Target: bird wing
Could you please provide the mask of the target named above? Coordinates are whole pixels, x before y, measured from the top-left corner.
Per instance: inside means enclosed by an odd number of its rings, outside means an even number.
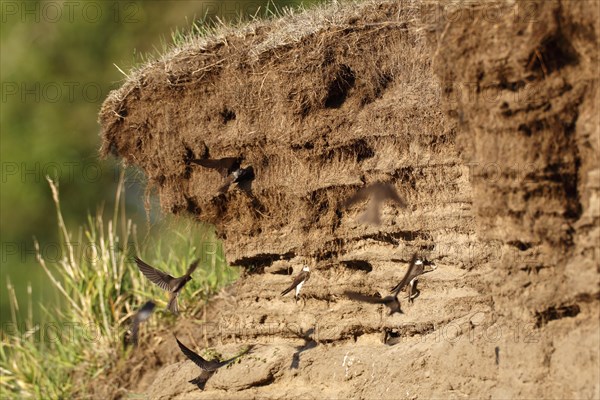
[[[384,302],[383,299],[375,296],[370,296],[362,294],[358,292],[350,291],[345,291],[344,294],[353,300],[365,302],[373,304],[380,304]]]
[[[220,368],[234,361],[240,357],[246,354],[251,350],[253,346],[249,346],[248,348],[241,353],[227,360],[222,361],[218,361],[214,360],[208,362],[213,370]]]
[[[233,175],[231,175],[226,178],[224,183],[218,190],[219,193],[226,193],[232,183],[234,182],[234,178]]]
[[[174,277],[156,269],[147,264],[143,261],[137,257],[134,257],[135,261],[138,267],[143,274],[152,282],[157,285],[164,290],[170,291],[170,284]]]
[[[391,200],[397,203],[402,207],[406,207],[406,203],[399,195],[393,185],[386,183],[374,183],[370,188],[371,192],[372,192],[375,199],[379,204],[387,200]]]
[[[238,187],[243,191],[250,195],[252,195],[252,182],[254,182],[250,179],[248,180],[242,180],[238,182]]]
[[[218,170],[224,177],[231,172],[229,171],[239,168],[240,163],[240,159],[235,157],[225,157],[227,158],[215,159],[197,159],[191,160],[191,162],[200,165],[204,167]]]
[[[402,314],[403,312],[402,313],[400,302],[397,296],[387,296],[382,300],[384,300],[384,304],[389,308],[389,315],[393,315],[394,313],[398,313]]]
[[[152,301],[148,301],[138,310],[134,318],[135,319],[136,319],[140,322],[146,321],[151,315],[154,309],[156,304]]]
[[[391,289],[391,292],[395,294],[397,296],[400,291],[408,284],[412,278],[417,259],[417,253],[414,253],[410,261],[408,269],[402,280],[396,286]]]
[[[391,200],[397,203],[402,207],[406,207],[406,203],[398,194],[393,185],[386,183],[377,182],[362,188],[344,202],[344,207],[348,208],[350,206],[354,204],[371,198],[366,210],[359,219],[360,222],[378,225],[380,224],[380,218],[379,216],[381,204],[387,200]]]
[[[188,276],[189,276],[194,272],[198,265],[199,261],[199,259],[196,259],[189,265],[188,270],[187,270],[185,275]]]
[[[210,366],[210,362],[204,359],[199,355],[185,346],[175,337],[179,347],[184,355],[202,369],[207,371],[211,371]]]
[[[131,329],[131,334],[129,338],[129,342],[136,346],[138,343],[138,338],[139,328],[140,324],[148,319],[152,313],[155,307],[155,303],[151,301],[148,301],[140,308],[132,318]]]
[[[302,282],[308,279],[308,275],[307,271],[303,271],[299,274],[298,274],[292,283],[288,288],[281,292],[282,297],[283,296],[291,291]]]
[[[353,195],[346,199],[344,203],[344,207],[347,208],[353,205],[354,204],[361,202],[369,198],[370,193],[370,189],[368,186],[360,189]]]
[[[227,360],[223,361],[218,361],[214,360],[208,361],[203,358],[199,355],[188,348],[184,345],[176,338],[176,340],[181,350],[186,357],[193,362],[202,369],[206,371],[213,371],[226,365],[232,362],[244,354],[248,353],[252,347],[248,347],[245,351],[238,355]]]

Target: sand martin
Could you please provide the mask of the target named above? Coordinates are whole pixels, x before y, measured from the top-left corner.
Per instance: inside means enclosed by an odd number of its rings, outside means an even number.
[[[392,315],[395,313],[403,313],[400,306],[400,302],[397,297],[397,295],[383,297],[371,296],[352,291],[345,291],[344,294],[353,300],[365,302],[373,304],[383,304],[390,310],[388,315]]]
[[[251,192],[251,183],[255,176],[253,167],[249,166],[245,168],[240,167],[242,159],[238,157],[225,157],[227,158],[215,159],[196,159],[189,161],[207,168],[218,170],[221,175],[225,178],[225,183],[218,189],[219,193],[226,193],[232,183],[237,183],[239,188],[247,192]]]
[[[175,314],[178,314],[178,309],[177,298],[180,292],[183,288],[191,279],[191,275],[197,267],[199,260],[196,260],[191,263],[185,275],[175,278],[167,274],[152,267],[137,257],[135,257],[135,262],[142,273],[152,282],[170,293],[170,296],[167,308]]]
[[[208,361],[203,358],[199,355],[185,346],[175,337],[178,345],[184,355],[202,369],[202,373],[197,377],[189,381],[191,383],[197,385],[200,390],[204,390],[205,385],[207,381],[218,369],[231,363],[241,356],[249,352],[251,348],[250,346],[242,353],[234,357],[224,361],[218,361],[214,360]]]
[[[251,186],[252,180],[255,178],[253,166],[249,166],[245,168],[240,168],[235,170],[226,178],[225,183],[218,189],[219,193],[226,193],[232,183],[237,183],[238,187],[246,192],[251,193]]]
[[[408,269],[405,275],[401,281],[394,287],[391,290],[392,293],[397,296],[404,287],[408,285],[408,296],[409,302],[413,302],[416,297],[421,293],[417,288],[418,278],[419,276],[432,271],[436,269],[435,265],[432,264],[432,269],[427,271],[424,269],[425,265],[424,261],[418,258],[416,253],[414,253],[410,261]]]
[[[194,159],[189,162],[208,168],[218,170],[223,177],[227,177],[240,168],[241,162],[241,158],[235,157],[225,157],[227,158],[215,159]]]
[[[310,277],[310,272],[309,268],[306,264],[302,269],[302,271],[297,275],[292,283],[288,288],[281,292],[281,296],[285,295],[294,289],[295,289],[295,299],[297,303],[299,295],[301,289],[303,285]]]
[[[152,301],[148,301],[137,311],[133,318],[131,325],[131,331],[128,342],[137,347],[138,341],[138,337],[139,327],[141,323],[149,319],[155,307],[155,303]]]
[[[377,182],[360,189],[352,196],[345,201],[344,206],[346,208],[363,201],[369,199],[369,201],[365,211],[359,218],[359,222],[377,225],[381,224],[380,215],[380,211],[384,202],[390,200],[398,204],[403,208],[406,207],[406,203],[398,194],[393,185],[385,183]]]

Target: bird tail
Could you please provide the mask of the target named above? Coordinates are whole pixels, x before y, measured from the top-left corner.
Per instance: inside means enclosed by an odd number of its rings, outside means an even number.
[[[200,390],[204,390],[207,382],[210,377],[213,373],[205,371],[203,371],[199,376],[189,381],[191,383],[197,385],[197,386]]]
[[[169,301],[167,307],[172,313],[176,315],[179,313],[178,310],[178,304],[177,300],[178,294],[176,293],[171,293]]]
[[[281,296],[283,296],[287,294],[292,291],[295,287],[293,286],[292,286],[288,287],[288,288],[281,292]]]
[[[381,224],[380,213],[378,206],[373,201],[367,205],[367,209],[362,213],[358,219],[359,222],[365,224],[369,224],[377,226]]]
[[[138,319],[136,318],[135,318],[132,324],[131,331],[130,342],[133,346],[137,346],[138,342],[139,328],[140,323]]]

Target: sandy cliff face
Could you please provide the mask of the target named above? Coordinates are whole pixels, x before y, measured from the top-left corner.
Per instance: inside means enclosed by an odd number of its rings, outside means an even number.
[[[138,386],[124,380],[122,385],[156,398],[305,397],[417,398],[444,397],[599,397],[598,362],[599,183],[598,68],[596,2],[445,3],[376,1],[330,8],[243,28],[190,43],[145,66],[106,100],[100,115],[105,150],[142,169],[166,212],[183,213],[214,224],[223,238],[230,263],[246,268],[244,278],[214,303],[203,330],[187,319],[178,323],[178,334],[234,352],[238,341],[261,343],[249,357],[214,375],[203,394],[185,381],[193,378],[197,368],[183,361],[170,334],[158,335]],[[375,306],[353,302],[343,296],[344,289],[385,294],[404,274],[408,260],[416,250],[435,262],[439,269],[420,280],[421,295],[411,306],[402,298],[404,314],[388,316]],[[380,180],[393,184],[409,205],[404,209],[386,205],[380,227],[357,223],[362,206],[342,207],[344,200],[363,185]],[[239,156],[256,171],[251,195],[233,186],[224,196],[217,192],[223,181],[217,172],[190,164],[191,158]],[[312,276],[303,289],[304,302],[278,296],[305,262],[312,267]],[[301,338],[309,330],[315,343]],[[387,331],[388,345],[381,343]]]

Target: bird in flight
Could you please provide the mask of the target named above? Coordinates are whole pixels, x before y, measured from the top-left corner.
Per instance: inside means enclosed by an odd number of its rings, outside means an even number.
[[[218,361],[214,360],[208,361],[187,347],[175,337],[178,345],[183,354],[190,360],[196,364],[202,371],[199,376],[189,381],[191,383],[197,385],[200,390],[204,390],[205,385],[208,380],[218,369],[227,365],[236,360],[236,359],[249,352],[252,347],[251,346],[241,353],[234,357],[224,361]]]
[[[178,309],[177,298],[180,292],[183,288],[191,279],[191,275],[197,267],[199,260],[193,261],[189,266],[185,275],[177,278],[158,270],[149,265],[137,257],[133,258],[141,272],[152,282],[164,290],[170,293],[169,301],[167,307],[173,314],[178,314]]]
[[[304,284],[310,277],[310,272],[309,268],[306,264],[302,269],[302,271],[297,275],[292,283],[288,288],[281,292],[281,296],[284,296],[291,291],[295,289],[295,299],[297,303],[299,295],[301,289]]]
[[[240,188],[245,191],[250,192],[251,181],[255,178],[253,166],[249,166],[245,168],[240,167],[242,159],[238,157],[225,157],[227,158],[215,159],[194,159],[189,162],[200,165],[206,168],[215,169],[225,178],[225,183],[218,189],[219,193],[226,193],[232,183],[237,183]]]
[[[403,313],[400,306],[400,302],[397,297],[397,295],[383,297],[371,296],[352,291],[345,291],[344,294],[352,300],[365,302],[373,304],[384,304],[389,310],[389,314],[387,314],[391,316],[395,313]]]
[[[194,159],[189,162],[194,163],[200,165],[204,167],[213,169],[218,170],[220,174],[224,177],[226,177],[231,174],[235,171],[239,169],[241,164],[241,158],[237,157],[225,157],[227,158],[213,159]]]
[[[346,208],[363,201],[369,199],[365,212],[359,217],[359,222],[372,224],[375,225],[380,225],[380,211],[385,201],[392,201],[398,204],[403,208],[407,206],[406,202],[399,196],[393,185],[386,183],[376,182],[358,190],[355,194],[351,196],[345,201],[344,206]]]
[[[131,332],[129,338],[129,342],[135,346],[137,346],[138,342],[138,336],[139,328],[140,324],[148,319],[151,315],[155,307],[155,303],[152,301],[148,301],[137,311],[133,318],[131,326]]]
[[[416,297],[421,293],[417,288],[418,278],[422,275],[430,272],[436,269],[436,267],[432,265],[432,269],[427,271],[424,269],[425,265],[423,261],[417,257],[417,253],[414,253],[410,261],[408,269],[405,275],[401,281],[395,286],[390,290],[396,297],[404,287],[408,285],[408,296],[409,302],[413,302]]]

